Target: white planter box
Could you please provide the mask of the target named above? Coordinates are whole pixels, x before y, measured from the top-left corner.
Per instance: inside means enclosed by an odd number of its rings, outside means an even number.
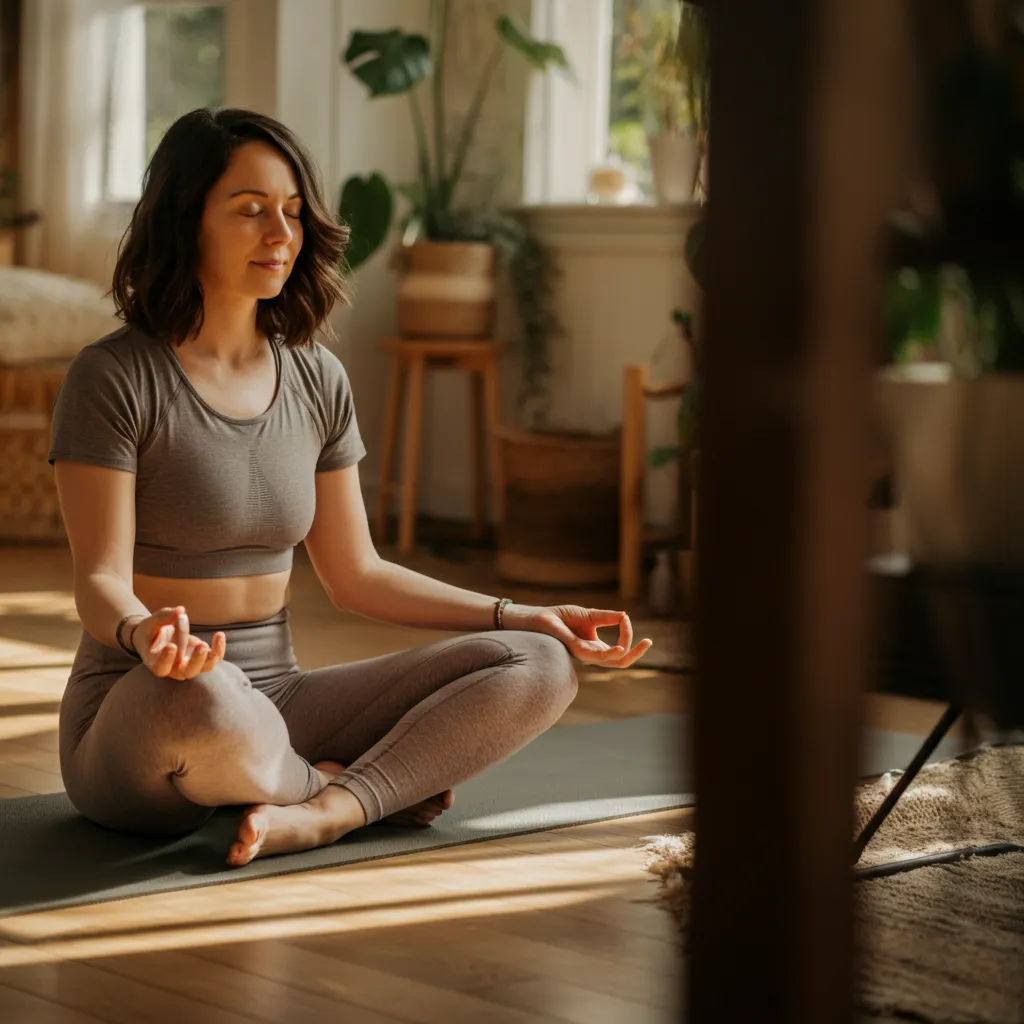
[[[912,562],[936,566],[1024,564],[1024,374],[991,374],[972,379],[954,378],[947,367],[938,365],[884,371],[875,382],[883,429],[892,455],[903,545]]]

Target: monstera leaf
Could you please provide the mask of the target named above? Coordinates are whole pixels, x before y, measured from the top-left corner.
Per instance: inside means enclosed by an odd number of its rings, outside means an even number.
[[[348,226],[351,233],[349,245],[345,258],[349,271],[354,270],[379,248],[386,238],[392,222],[394,204],[392,192],[384,178],[378,173],[374,173],[365,178],[353,176],[346,181],[341,193],[338,211],[338,219]]]
[[[433,68],[428,41],[423,36],[407,34],[398,29],[379,32],[353,31],[343,59],[353,73],[368,89],[371,97],[400,94],[408,91],[432,73]]]
[[[516,19],[509,16],[500,16],[495,23],[495,27],[500,37],[509,45],[523,56],[533,68],[543,71],[553,65],[572,76],[571,68],[562,48],[554,44],[538,40]]]

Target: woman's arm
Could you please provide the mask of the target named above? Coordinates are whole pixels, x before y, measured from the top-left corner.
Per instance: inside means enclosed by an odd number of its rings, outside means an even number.
[[[305,543],[317,574],[334,605],[380,621],[406,626],[450,630],[481,631],[493,628],[496,597],[458,588],[381,559],[372,542],[359,483],[357,465],[316,474],[317,501],[314,521]],[[625,612],[595,610],[569,606],[551,608],[511,605],[504,612],[504,627],[546,633],[562,641],[572,654],[584,661],[624,668],[642,656],[652,643],[645,639],[633,647],[632,626]],[[619,642],[613,648],[599,639],[597,628],[618,626]]]
[[[357,465],[345,469],[316,473],[316,514],[305,543],[315,570],[333,604],[366,617],[393,624],[428,629],[479,631],[492,628],[496,598],[455,587],[382,559],[373,544],[360,488]]]
[[[129,471],[57,459],[55,463],[55,477],[59,499],[72,553],[74,573],[74,592],[77,611],[85,630],[98,641],[110,647],[118,647],[114,631],[121,619],[129,615],[133,616],[122,635],[128,643],[132,627],[151,613],[135,595],[132,583],[133,551],[135,532],[134,509],[135,475]]]
[[[110,647],[119,647],[116,633],[118,624],[127,618],[120,638],[155,675],[179,680],[190,679],[215,667],[224,657],[227,639],[221,630],[214,634],[212,646],[192,636],[185,607],[159,609],[151,613],[133,591],[133,571],[135,528],[135,474],[129,471],[57,458],[55,472],[58,495],[72,553],[76,609],[85,630],[98,641]]]

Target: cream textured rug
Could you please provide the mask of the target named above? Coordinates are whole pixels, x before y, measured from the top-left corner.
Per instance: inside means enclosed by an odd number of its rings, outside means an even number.
[[[940,1024],[1017,1024],[1024,1019],[1024,854],[1010,853],[993,857],[975,857],[951,864],[926,867],[857,883],[857,925],[861,944],[860,1001],[864,1010],[882,1017]],[[859,863],[864,867],[927,854],[1001,842],[1024,843],[1024,745],[985,747],[961,757],[925,766],[870,843]],[[659,898],[679,922],[685,945],[695,844],[693,833],[647,837],[642,841],[647,867],[659,880]],[[899,773],[892,772],[859,786],[854,802],[857,834],[894,784]]]

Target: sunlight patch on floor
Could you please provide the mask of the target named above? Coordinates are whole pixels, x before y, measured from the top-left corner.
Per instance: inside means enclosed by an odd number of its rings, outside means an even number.
[[[93,934],[35,939],[10,921],[0,921],[3,933],[13,942],[0,944],[0,970],[59,959],[79,959],[184,949],[217,944],[360,932],[371,929],[432,924],[554,909],[616,896],[617,882],[636,878],[636,865],[624,865],[602,884],[538,886],[534,884],[519,889],[503,886],[499,891],[436,895],[423,899],[423,885],[417,886],[421,898],[396,899],[390,902],[348,905],[343,893],[319,892],[318,906],[272,916],[273,900],[262,911],[259,905],[251,906],[251,916],[240,916],[227,923],[215,920],[190,924],[150,922],[104,935],[101,924]],[[104,923],[108,928],[116,923],[107,904]],[[180,909],[175,918],[180,922]]]
[[[58,727],[58,713],[50,714],[33,714],[17,715],[10,717],[0,717],[0,742],[7,740],[12,740],[56,731]]]
[[[0,637],[0,666],[5,672],[16,671],[17,669],[59,665],[69,666],[73,663],[74,651],[64,646],[57,646],[5,637]]]
[[[78,621],[73,592],[66,590],[53,590],[51,591],[19,592],[0,592],[0,615],[26,615],[59,616],[71,621]]]

